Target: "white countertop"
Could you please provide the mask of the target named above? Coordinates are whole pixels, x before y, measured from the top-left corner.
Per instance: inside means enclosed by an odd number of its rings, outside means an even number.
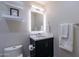
[[[42,34],[38,35],[30,35],[30,39],[31,38],[36,41],[41,40],[43,40],[49,38],[53,38],[53,34]]]

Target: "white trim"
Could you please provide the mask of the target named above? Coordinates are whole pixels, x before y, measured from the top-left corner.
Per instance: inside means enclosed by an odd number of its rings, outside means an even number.
[[[29,32],[31,32],[31,10],[29,10]]]

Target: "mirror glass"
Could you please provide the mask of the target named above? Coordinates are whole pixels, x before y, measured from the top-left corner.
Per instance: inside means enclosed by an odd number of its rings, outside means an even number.
[[[33,33],[38,32],[41,33],[39,32],[44,32],[46,27],[46,21],[45,16],[45,12],[43,11],[39,8],[40,9],[34,8],[33,7],[30,11],[30,24],[29,22],[30,27],[29,25],[30,29],[29,27],[30,32],[35,32]]]
[[[43,25],[43,15],[39,13],[35,12],[32,11],[31,14],[31,30],[34,31],[40,31],[44,29],[42,29]]]

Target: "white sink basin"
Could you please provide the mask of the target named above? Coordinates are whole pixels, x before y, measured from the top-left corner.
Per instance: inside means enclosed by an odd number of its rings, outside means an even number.
[[[34,35],[31,35],[30,37],[35,40],[40,40],[53,37],[53,35],[51,34],[38,34]]]

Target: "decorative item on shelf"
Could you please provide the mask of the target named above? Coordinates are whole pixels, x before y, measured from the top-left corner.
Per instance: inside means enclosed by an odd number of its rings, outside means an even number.
[[[10,15],[15,16],[19,16],[19,10],[14,8],[10,8]]]

